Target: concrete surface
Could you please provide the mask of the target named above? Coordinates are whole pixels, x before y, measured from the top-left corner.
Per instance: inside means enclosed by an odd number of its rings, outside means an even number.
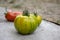
[[[43,17],[43,19],[53,22],[58,23],[56,24],[60,24],[60,0],[13,0],[13,1],[13,3],[10,3],[12,0],[1,0],[0,2],[0,6],[3,7],[7,7],[13,10],[18,10],[18,11],[26,9],[24,8],[28,8],[28,10],[32,12],[36,11],[37,13]]]
[[[28,35],[24,35],[18,34],[14,27],[14,23],[13,22],[9,22],[5,20],[3,12],[4,14],[4,11],[5,13],[4,8],[0,8],[0,40],[60,40],[60,26],[57,25],[47,21],[43,20],[41,24],[33,34]]]

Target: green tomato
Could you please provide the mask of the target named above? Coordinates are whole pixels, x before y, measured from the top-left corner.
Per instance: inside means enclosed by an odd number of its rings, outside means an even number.
[[[29,15],[32,17],[33,17],[38,25],[39,26],[40,25],[42,21],[42,17],[36,14],[35,16],[33,12],[32,14]]]
[[[20,15],[16,17],[14,21],[14,25],[17,31],[22,34],[28,34],[32,33],[37,29],[38,25],[40,22],[40,17],[37,16],[37,17],[33,14],[28,14],[27,12],[27,15],[25,11],[25,15],[23,11],[23,15]]]
[[[37,17],[38,27],[40,25],[42,21],[42,17],[38,15]]]

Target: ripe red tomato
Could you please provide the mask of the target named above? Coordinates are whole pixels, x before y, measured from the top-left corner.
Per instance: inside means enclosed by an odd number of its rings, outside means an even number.
[[[17,15],[21,15],[22,13],[23,12],[16,11],[12,12],[11,9],[9,12],[8,10],[6,14],[5,12],[5,18],[8,20],[6,21],[10,21],[13,22]]]

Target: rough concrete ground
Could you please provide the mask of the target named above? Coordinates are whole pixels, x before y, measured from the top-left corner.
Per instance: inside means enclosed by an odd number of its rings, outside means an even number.
[[[7,6],[9,8],[15,10],[20,10],[20,11],[25,9],[26,8],[30,11],[32,12],[37,11],[37,13],[43,17],[43,19],[45,19],[56,23],[60,24],[60,4],[52,3],[47,2],[43,2],[40,0],[31,0],[33,1],[25,0],[26,1],[22,0],[18,0],[20,1],[16,1],[12,3],[9,3],[9,0],[8,2],[6,1],[0,1],[0,6],[3,7],[1,6],[6,7]]]

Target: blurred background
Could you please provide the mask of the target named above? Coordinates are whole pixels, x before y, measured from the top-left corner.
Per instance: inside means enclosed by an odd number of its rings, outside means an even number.
[[[32,12],[37,11],[37,13],[43,17],[43,19],[50,21],[55,23],[60,24],[60,0],[0,0],[0,7],[5,7],[6,9],[6,7],[10,9],[15,10],[21,11],[25,9],[25,8],[29,8],[27,9]]]

